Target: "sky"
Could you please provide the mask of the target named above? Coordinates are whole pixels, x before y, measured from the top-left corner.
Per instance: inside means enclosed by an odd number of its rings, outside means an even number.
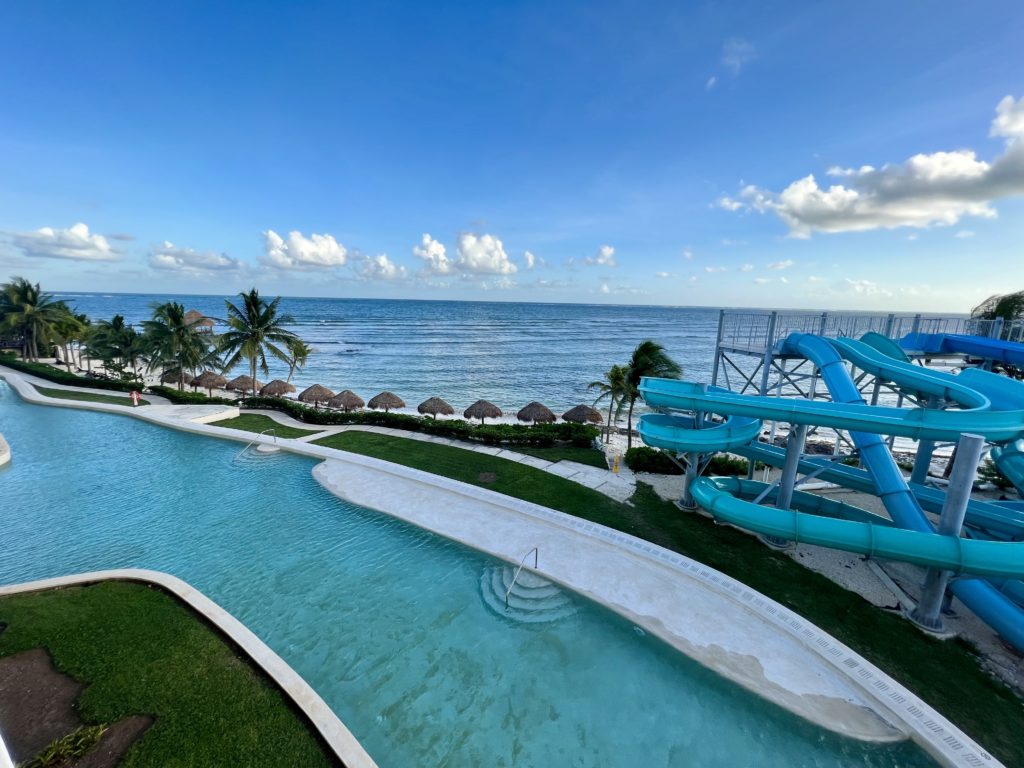
[[[1024,3],[1013,1],[799,2],[413,2],[75,3],[25,0],[0,5],[0,275],[23,275],[53,291],[232,293],[252,287],[280,295],[964,312],[992,293],[1024,289]]]

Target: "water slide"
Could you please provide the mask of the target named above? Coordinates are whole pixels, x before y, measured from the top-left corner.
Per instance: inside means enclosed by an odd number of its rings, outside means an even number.
[[[681,381],[644,379],[639,390],[652,407],[743,417],[750,421],[764,419],[848,430],[877,493],[896,525],[892,528],[854,520],[824,518],[798,511],[772,509],[744,500],[741,488],[723,484],[721,479],[700,478],[691,490],[695,498],[719,519],[772,536],[815,543],[881,557],[878,536],[881,531],[887,557],[972,575],[1016,579],[1024,576],[1024,543],[976,540],[938,536],[880,435],[897,435],[926,440],[957,440],[964,431],[979,434],[994,442],[1006,443],[1024,439],[1024,413],[1018,408],[995,410],[989,396],[969,385],[971,380],[942,374],[909,363],[868,344],[845,343],[805,334],[792,334],[783,344],[783,353],[809,358],[818,368],[834,402],[821,402],[741,395],[713,387]],[[976,578],[960,578],[950,588],[969,607],[1015,647],[1024,650],[1024,612],[993,585]],[[960,410],[904,409],[865,405],[843,361],[847,354],[857,366],[895,382],[909,392],[949,400],[961,406]],[[662,446],[681,451],[695,450],[681,425],[671,434],[671,416],[643,417],[640,434]],[[736,433],[745,423],[726,420],[726,428]],[[986,569],[985,562],[996,567],[998,574]]]
[[[953,334],[934,334],[912,333],[901,339],[900,344],[903,349],[921,353],[944,354],[965,354],[1024,368],[1024,344],[985,337]]]

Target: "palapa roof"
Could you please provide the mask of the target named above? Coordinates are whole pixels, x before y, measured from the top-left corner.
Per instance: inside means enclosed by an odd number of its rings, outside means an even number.
[[[345,390],[327,401],[328,406],[334,408],[340,408],[346,411],[355,410],[361,408],[365,405],[363,399],[350,390]]]
[[[517,419],[524,422],[545,423],[551,423],[557,420],[557,416],[548,407],[537,401],[532,401],[517,412]]]
[[[197,310],[193,309],[185,313],[184,318],[186,324],[190,325],[206,327],[210,328],[214,327],[214,321],[208,318]]]
[[[464,411],[465,418],[471,419],[498,418],[502,416],[502,412],[499,407],[488,401],[482,399],[475,402]]]
[[[370,399],[367,405],[372,409],[383,409],[404,408],[406,404],[403,400],[393,393],[389,391],[384,391]]]
[[[603,417],[601,413],[595,409],[584,404],[579,404],[562,415],[562,419],[568,422],[583,423],[590,422],[599,424],[603,421]]]
[[[241,375],[228,382],[226,387],[228,390],[251,391],[253,388],[253,379],[247,375]],[[255,385],[256,389],[262,388],[263,384],[256,379]]]
[[[205,371],[192,380],[192,385],[208,389],[219,388],[226,387],[227,381],[225,377],[213,371]]]
[[[334,396],[334,392],[319,384],[314,384],[299,394],[298,399],[303,402],[327,402]]]
[[[417,411],[421,414],[428,415],[453,415],[455,411],[453,407],[445,401],[439,397],[431,397],[423,402],[417,407]]]
[[[259,393],[262,396],[279,397],[291,392],[297,391],[295,386],[283,380],[277,379],[272,381],[260,388]]]

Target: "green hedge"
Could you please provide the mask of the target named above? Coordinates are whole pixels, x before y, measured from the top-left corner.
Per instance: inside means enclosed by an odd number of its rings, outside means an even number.
[[[163,397],[175,404],[217,404],[235,405],[239,402],[233,399],[218,397],[210,397],[201,391],[181,390],[180,392],[177,388],[160,385],[147,388],[153,393]]]
[[[346,425],[351,424],[387,427],[457,439],[480,442],[490,445],[514,445],[544,447],[567,443],[580,447],[589,447],[598,434],[598,429],[594,426],[569,423],[527,425],[497,424],[474,425],[462,420],[437,420],[404,414],[370,411],[357,411],[346,413],[334,410],[316,409],[298,402],[283,398],[258,397],[245,399],[239,403],[244,407],[277,410],[306,423],[318,425]]]
[[[666,451],[645,446],[628,449],[625,455],[625,465],[635,472],[644,472],[657,474],[678,475],[683,473],[683,469],[670,458],[670,454]],[[706,475],[725,476],[745,475],[748,471],[749,465],[748,460],[724,454],[716,454],[711,458],[705,471]]]
[[[47,364],[24,361],[10,354],[0,352],[0,365],[56,383],[73,386],[107,390],[129,392],[139,388],[138,384],[127,381],[82,377],[54,367]]]

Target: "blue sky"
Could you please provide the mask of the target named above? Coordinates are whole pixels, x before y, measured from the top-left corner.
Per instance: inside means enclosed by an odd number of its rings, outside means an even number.
[[[266,292],[296,295],[964,311],[992,292],[1024,288],[1024,5],[1018,2],[929,2],[542,3],[5,3],[0,11],[6,41],[0,64],[0,274],[23,274],[53,290],[233,292],[255,284]]]

